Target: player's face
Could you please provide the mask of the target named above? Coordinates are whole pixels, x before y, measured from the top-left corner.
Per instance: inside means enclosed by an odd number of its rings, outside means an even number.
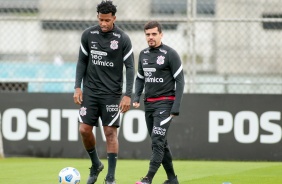
[[[97,16],[97,19],[98,17],[100,27],[103,32],[107,32],[113,29],[113,25],[116,19],[116,16],[113,16],[112,13],[104,14],[99,13]]]
[[[149,46],[152,47],[157,47],[161,45],[161,41],[163,34],[159,32],[157,27],[154,28],[145,30],[145,34],[146,38],[147,41]]]

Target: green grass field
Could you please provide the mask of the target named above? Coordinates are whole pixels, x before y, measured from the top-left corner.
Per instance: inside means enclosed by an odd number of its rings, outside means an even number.
[[[221,184],[225,182],[229,182],[233,184],[277,184],[282,183],[282,162],[246,162],[224,161],[186,161],[174,160],[175,169],[179,179],[180,184]],[[58,184],[58,174],[61,169],[65,167],[70,166],[77,168],[81,174],[81,184],[85,184],[89,173],[89,165],[90,163],[88,159],[61,159],[39,158],[7,158],[3,159],[0,159],[0,183],[7,184],[27,183],[34,184]],[[146,174],[148,166],[148,160],[120,160],[118,162],[116,174],[117,184],[134,184],[138,179]],[[162,184],[166,177],[164,170],[160,168],[154,179],[153,184]],[[102,160],[106,168],[100,173],[97,184],[103,184],[103,180],[107,172],[107,160]]]

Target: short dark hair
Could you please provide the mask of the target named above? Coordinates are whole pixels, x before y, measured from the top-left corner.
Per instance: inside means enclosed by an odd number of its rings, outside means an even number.
[[[151,29],[157,27],[160,34],[161,32],[162,34],[162,28],[161,24],[157,21],[151,21],[147,22],[144,26],[144,31],[149,30],[147,29]]]
[[[113,17],[117,11],[116,7],[111,0],[102,0],[102,2],[101,3],[97,5],[97,13],[100,14],[98,13],[105,14],[112,13]]]

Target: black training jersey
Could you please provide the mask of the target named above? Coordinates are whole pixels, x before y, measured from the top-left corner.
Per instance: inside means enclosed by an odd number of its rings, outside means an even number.
[[[141,51],[139,57],[137,78],[136,76],[135,91],[136,95],[135,96],[134,102],[139,102],[144,86],[145,86],[145,98],[164,96],[176,96],[171,112],[172,114],[177,115],[179,114],[180,103],[181,101],[184,89],[184,77],[182,65],[180,58],[176,51],[170,47],[163,44],[156,48],[147,48]]]
[[[120,29],[115,24],[113,30],[106,32],[102,32],[99,25],[97,25],[89,28],[84,31],[81,38],[81,43],[79,52],[79,56],[76,69],[76,75],[75,88],[81,88],[81,84],[83,79],[83,87],[84,93],[88,93],[95,96],[100,97],[103,95],[122,95],[123,75],[123,68],[125,65],[126,71],[126,96],[131,96],[133,86],[134,78],[134,64],[133,51],[131,41],[127,34]]]

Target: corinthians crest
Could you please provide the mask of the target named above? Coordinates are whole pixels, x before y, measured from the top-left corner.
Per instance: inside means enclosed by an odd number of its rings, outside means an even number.
[[[114,50],[117,49],[118,49],[118,41],[114,40],[112,41],[111,42],[110,48]]]
[[[164,62],[165,57],[163,56],[158,56],[157,58],[157,62],[156,60],[157,64],[161,65],[165,63]]]
[[[85,107],[81,107],[80,110],[80,112],[79,112],[81,116],[85,116],[87,112],[86,113],[87,108]]]

